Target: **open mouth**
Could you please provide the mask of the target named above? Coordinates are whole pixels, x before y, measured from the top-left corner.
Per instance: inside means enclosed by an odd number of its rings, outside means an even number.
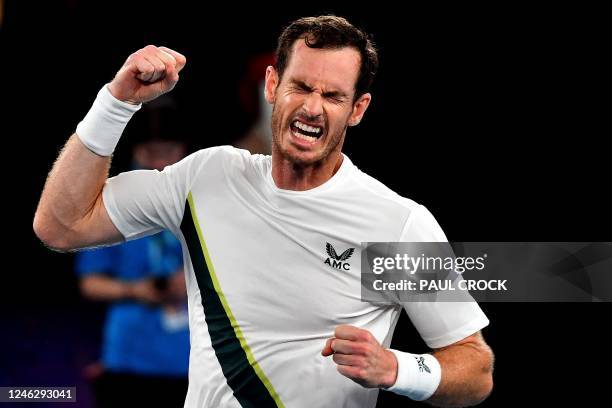
[[[317,126],[312,126],[304,123],[298,120],[294,120],[290,125],[291,131],[295,137],[310,143],[314,143],[322,136],[323,132],[323,127]]]

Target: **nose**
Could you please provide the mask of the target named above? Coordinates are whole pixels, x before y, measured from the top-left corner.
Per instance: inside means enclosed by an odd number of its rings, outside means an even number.
[[[322,96],[315,92],[310,92],[304,101],[303,107],[304,111],[309,117],[316,118],[323,114],[323,105]]]

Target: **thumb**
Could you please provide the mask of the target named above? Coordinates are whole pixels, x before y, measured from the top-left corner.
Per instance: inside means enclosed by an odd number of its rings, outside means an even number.
[[[331,338],[327,340],[325,345],[321,353],[322,355],[326,357],[331,355],[334,354],[334,351],[331,346],[332,345],[332,341],[336,338]]]

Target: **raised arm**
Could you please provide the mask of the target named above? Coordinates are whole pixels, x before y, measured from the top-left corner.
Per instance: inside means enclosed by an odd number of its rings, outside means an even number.
[[[91,110],[65,145],[48,176],[35,214],[33,227],[36,234],[46,245],[55,250],[64,251],[121,241],[123,237],[111,221],[104,205],[101,192],[108,176],[111,155],[128,120],[141,104],[172,90],[178,81],[178,74],[186,62],[185,56],[167,48],[149,45],[129,56],[113,80],[101,90]]]

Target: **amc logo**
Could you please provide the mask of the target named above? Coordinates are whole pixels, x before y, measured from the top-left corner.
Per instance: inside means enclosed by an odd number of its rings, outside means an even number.
[[[343,270],[347,271],[350,270],[350,265],[347,261],[351,257],[354,252],[355,248],[350,248],[345,251],[340,255],[337,254],[334,248],[330,243],[326,243],[326,251],[329,257],[325,259],[324,263],[336,269]]]

